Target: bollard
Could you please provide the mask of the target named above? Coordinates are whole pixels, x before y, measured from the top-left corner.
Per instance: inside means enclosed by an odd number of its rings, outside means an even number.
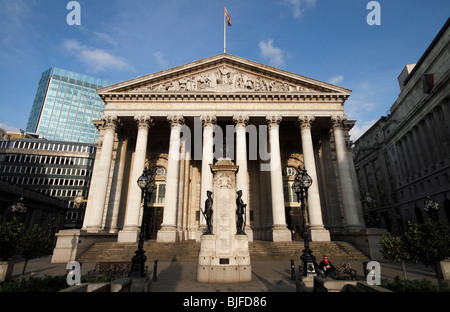
[[[295,260],[293,259],[290,260],[291,266],[291,280],[295,280]]]
[[[157,280],[157,266],[158,260],[156,259],[154,260],[154,264],[153,275],[152,280],[155,281]]]

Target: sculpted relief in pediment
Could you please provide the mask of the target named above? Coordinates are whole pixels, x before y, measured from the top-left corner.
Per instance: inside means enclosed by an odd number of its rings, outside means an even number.
[[[202,91],[231,92],[245,91],[262,92],[304,92],[317,91],[306,87],[270,78],[263,77],[235,69],[226,65],[224,65],[215,69],[203,72],[176,78],[172,80],[150,84],[140,86],[129,90],[129,92],[179,92]]]

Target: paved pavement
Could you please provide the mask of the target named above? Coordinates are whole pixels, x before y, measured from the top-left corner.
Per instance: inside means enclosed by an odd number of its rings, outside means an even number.
[[[252,261],[252,281],[248,282],[227,284],[222,284],[200,283],[196,281],[196,276],[197,262],[158,262],[157,275],[157,281],[152,282],[152,292],[295,292],[296,288],[295,281],[291,280],[290,260],[277,260],[275,261]],[[66,264],[52,264],[50,256],[41,258],[30,260],[27,265],[25,273],[25,277],[32,275],[38,276],[53,275],[67,275]],[[421,264],[406,264],[407,278],[410,280],[427,278],[436,283],[437,280],[432,269]],[[390,262],[380,262],[381,268],[381,278],[394,279],[396,275],[403,279],[403,272],[400,263]],[[13,272],[13,278],[19,278],[22,271],[24,262],[20,259],[16,259]],[[362,262],[350,262],[352,268],[357,270],[357,275],[363,277],[363,266]],[[82,276],[87,275],[87,272],[95,267],[95,263],[83,263],[81,269]],[[149,271],[153,269],[153,263],[148,263]],[[295,260],[295,265],[298,270],[299,260]]]

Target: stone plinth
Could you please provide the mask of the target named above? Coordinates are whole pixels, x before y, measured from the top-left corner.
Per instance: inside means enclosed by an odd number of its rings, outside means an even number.
[[[112,234],[100,232],[101,233],[91,233],[84,230],[76,229],[70,229],[68,230],[61,230],[56,234],[57,238],[57,242],[53,252],[51,263],[67,263],[71,261],[76,261],[80,255],[81,255],[95,243],[97,242],[112,241],[117,241],[117,234]]]
[[[235,249],[233,253],[226,254],[218,252],[216,245],[216,235],[202,235],[201,240],[201,246],[198,263],[197,275],[197,279],[199,282],[222,283],[243,282],[251,280],[251,268],[250,255],[248,249],[248,237],[245,235],[235,235]]]
[[[222,283],[243,282],[251,280],[251,268],[250,255],[248,245],[248,235],[236,235],[236,173],[238,169],[230,160],[219,160],[216,164],[211,166],[214,177],[213,202],[213,223],[212,221],[213,235],[201,235],[201,244],[198,263],[197,278],[198,282]]]

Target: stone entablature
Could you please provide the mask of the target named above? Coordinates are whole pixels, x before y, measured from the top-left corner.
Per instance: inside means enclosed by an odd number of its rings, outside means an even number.
[[[350,94],[350,90],[260,64],[227,54],[223,54],[150,75],[138,78],[119,84],[99,90],[99,95],[106,101],[166,101],[173,102],[186,101],[214,102],[226,100],[230,101],[271,101],[306,102],[310,101],[337,102],[343,103]]]

